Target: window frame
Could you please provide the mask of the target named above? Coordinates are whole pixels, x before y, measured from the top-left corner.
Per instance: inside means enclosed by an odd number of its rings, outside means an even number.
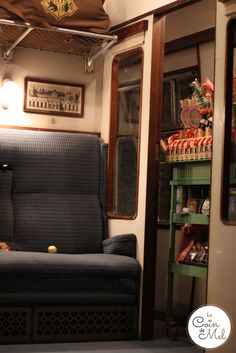
[[[223,157],[222,174],[221,197],[221,209],[220,214],[222,222],[227,225],[236,225],[236,221],[232,220],[229,220],[229,200],[230,178],[230,167],[231,163],[232,151],[230,143],[231,139],[232,112],[233,90],[233,82],[234,54],[234,49],[236,49],[236,39],[234,43],[234,32],[236,34],[236,18],[230,19],[227,25],[226,48],[226,61],[225,84],[225,112],[224,135],[224,142]]]
[[[136,48],[116,55],[113,60],[112,65],[111,95],[110,127],[109,136],[108,162],[107,185],[107,214],[108,218],[121,219],[128,219],[132,220],[136,218],[138,213],[138,202],[139,180],[140,151],[141,129],[142,103],[143,81],[143,73],[144,51],[140,46]],[[141,55],[140,74],[141,78],[140,79],[139,116],[138,139],[137,157],[136,172],[136,212],[131,216],[118,215],[114,213],[113,200],[114,202],[114,179],[115,175],[114,164],[116,156],[117,125],[118,123],[118,97],[119,89],[123,85],[118,83],[119,68],[120,62],[126,58],[137,54]],[[131,85],[135,81],[130,81]]]

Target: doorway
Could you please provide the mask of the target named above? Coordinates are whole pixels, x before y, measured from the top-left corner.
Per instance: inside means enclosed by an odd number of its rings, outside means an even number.
[[[151,304],[147,304],[149,292],[154,284],[155,288],[154,309],[156,319],[166,320],[168,281],[168,266],[170,227],[169,222],[170,196],[169,181],[172,176],[172,165],[166,164],[169,174],[167,179],[167,173],[164,167],[165,159],[160,164],[156,154],[161,138],[167,142],[169,136],[173,135],[182,128],[177,105],[184,94],[189,95],[187,85],[191,83],[195,75],[201,85],[207,76],[213,82],[214,66],[214,50],[215,18],[213,14],[215,10],[215,1],[207,0],[204,4],[204,12],[210,11],[205,17],[211,21],[196,23],[194,14],[201,10],[202,2],[198,2],[178,10],[172,9],[160,23],[160,18],[156,19],[156,28],[165,29],[163,36],[163,48],[154,43],[153,56],[153,66],[155,61],[155,55],[160,55],[162,48],[164,57],[163,61],[164,83],[159,86],[163,78],[161,72],[157,70],[152,72],[153,77],[151,102],[151,134],[149,138],[149,174],[153,174],[148,181],[147,200],[146,233],[148,239],[145,243],[145,256],[147,262],[144,266],[144,287],[142,336],[146,338],[150,337],[150,333],[153,328],[151,322],[147,325],[148,317],[151,313]],[[175,282],[173,292],[173,311],[177,320],[185,321],[191,309],[205,303],[206,297],[206,278],[196,278],[195,280],[190,276],[181,275]],[[162,91],[166,94],[171,87],[176,96],[171,98],[172,104],[174,99],[176,110],[166,111],[166,106],[161,110],[156,95],[162,95]],[[180,244],[181,226],[179,224],[177,231],[175,252]],[[150,261],[150,256],[156,260],[156,267],[155,284],[151,283],[153,271],[154,261]],[[180,88],[180,96],[176,90],[175,84],[177,80]],[[153,244],[157,245],[157,250],[154,256]],[[159,195],[157,200],[153,200],[153,195]],[[163,175],[167,185],[163,186]],[[145,277],[150,284],[145,283]],[[206,197],[203,191],[202,198]],[[167,96],[163,96],[168,102]],[[158,191],[157,185],[161,186]],[[158,221],[155,225],[153,220]],[[156,233],[157,228],[157,239],[155,239]],[[161,42],[159,34],[158,41]],[[163,166],[159,167],[164,161]]]

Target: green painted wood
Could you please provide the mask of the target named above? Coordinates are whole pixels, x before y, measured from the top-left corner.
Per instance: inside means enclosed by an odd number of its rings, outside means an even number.
[[[181,179],[183,180],[174,180],[170,181],[170,185],[179,186],[186,186],[203,185],[208,185],[210,184],[210,180],[208,179],[202,179],[197,181],[197,182],[194,180],[187,180]]]
[[[176,183],[177,181],[180,186],[182,182],[186,183],[190,183],[189,185],[197,184],[206,183],[210,184],[210,162],[208,161],[194,161],[196,162],[180,163],[174,164],[173,169],[173,177],[172,181],[177,185]]]
[[[173,213],[171,219],[173,223],[180,224],[193,224],[204,225],[208,225],[209,223],[209,216],[201,214],[193,213],[188,214],[180,213]]]
[[[202,267],[191,265],[182,264],[178,264],[173,262],[171,268],[171,272],[174,273],[187,276],[202,278],[206,278],[207,274],[207,267]]]
[[[209,216],[194,213],[188,214],[180,213],[176,213],[176,190],[177,186],[185,186],[191,188],[191,186],[195,186],[210,185],[211,166],[209,160],[204,160],[202,161],[190,161],[173,163],[173,178],[170,182],[171,192],[171,197],[170,218],[169,222],[170,226],[169,235],[169,249],[168,272],[167,304],[166,315],[167,320],[173,320],[173,303],[174,281],[175,275],[181,275],[202,278],[206,278],[207,274],[207,267],[194,266],[190,264],[177,264],[174,260],[175,256],[176,224],[190,224],[209,225]]]

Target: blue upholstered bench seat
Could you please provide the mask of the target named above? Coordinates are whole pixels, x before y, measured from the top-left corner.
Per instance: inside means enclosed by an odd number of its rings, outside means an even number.
[[[0,274],[1,278],[0,295],[0,343],[76,341],[88,339],[124,339],[137,337],[138,325],[140,266],[136,259],[136,235],[128,233],[109,236],[108,221],[106,213],[106,183],[108,146],[102,143],[98,137],[94,135],[72,133],[6,129],[0,129],[0,241],[8,244],[12,251],[0,251]],[[56,245],[57,253],[47,253],[49,245]]]
[[[1,284],[0,301],[7,305],[34,305],[40,301],[41,305],[60,305],[67,304],[76,305],[105,304],[126,303],[135,304],[137,300],[138,280],[140,273],[140,267],[135,259],[127,256],[107,254],[53,254],[34,252],[13,251],[11,252],[2,252],[0,258],[0,266]]]

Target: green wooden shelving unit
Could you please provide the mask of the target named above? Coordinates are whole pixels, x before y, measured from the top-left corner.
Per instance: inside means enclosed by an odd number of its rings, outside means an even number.
[[[166,312],[167,323],[173,322],[173,303],[174,281],[175,275],[179,275],[190,276],[194,278],[206,278],[207,274],[207,268],[208,267],[182,263],[176,263],[175,258],[176,230],[177,226],[186,224],[209,225],[209,217],[208,215],[193,213],[176,213],[176,193],[177,187],[182,186],[189,188],[196,186],[210,186],[210,174],[211,172],[209,160],[199,160],[197,161],[190,161],[173,163],[173,176],[170,182],[171,190],[171,200],[169,224],[169,248],[168,271],[168,284],[167,307],[167,314]],[[173,336],[173,329],[172,331],[171,330]]]

